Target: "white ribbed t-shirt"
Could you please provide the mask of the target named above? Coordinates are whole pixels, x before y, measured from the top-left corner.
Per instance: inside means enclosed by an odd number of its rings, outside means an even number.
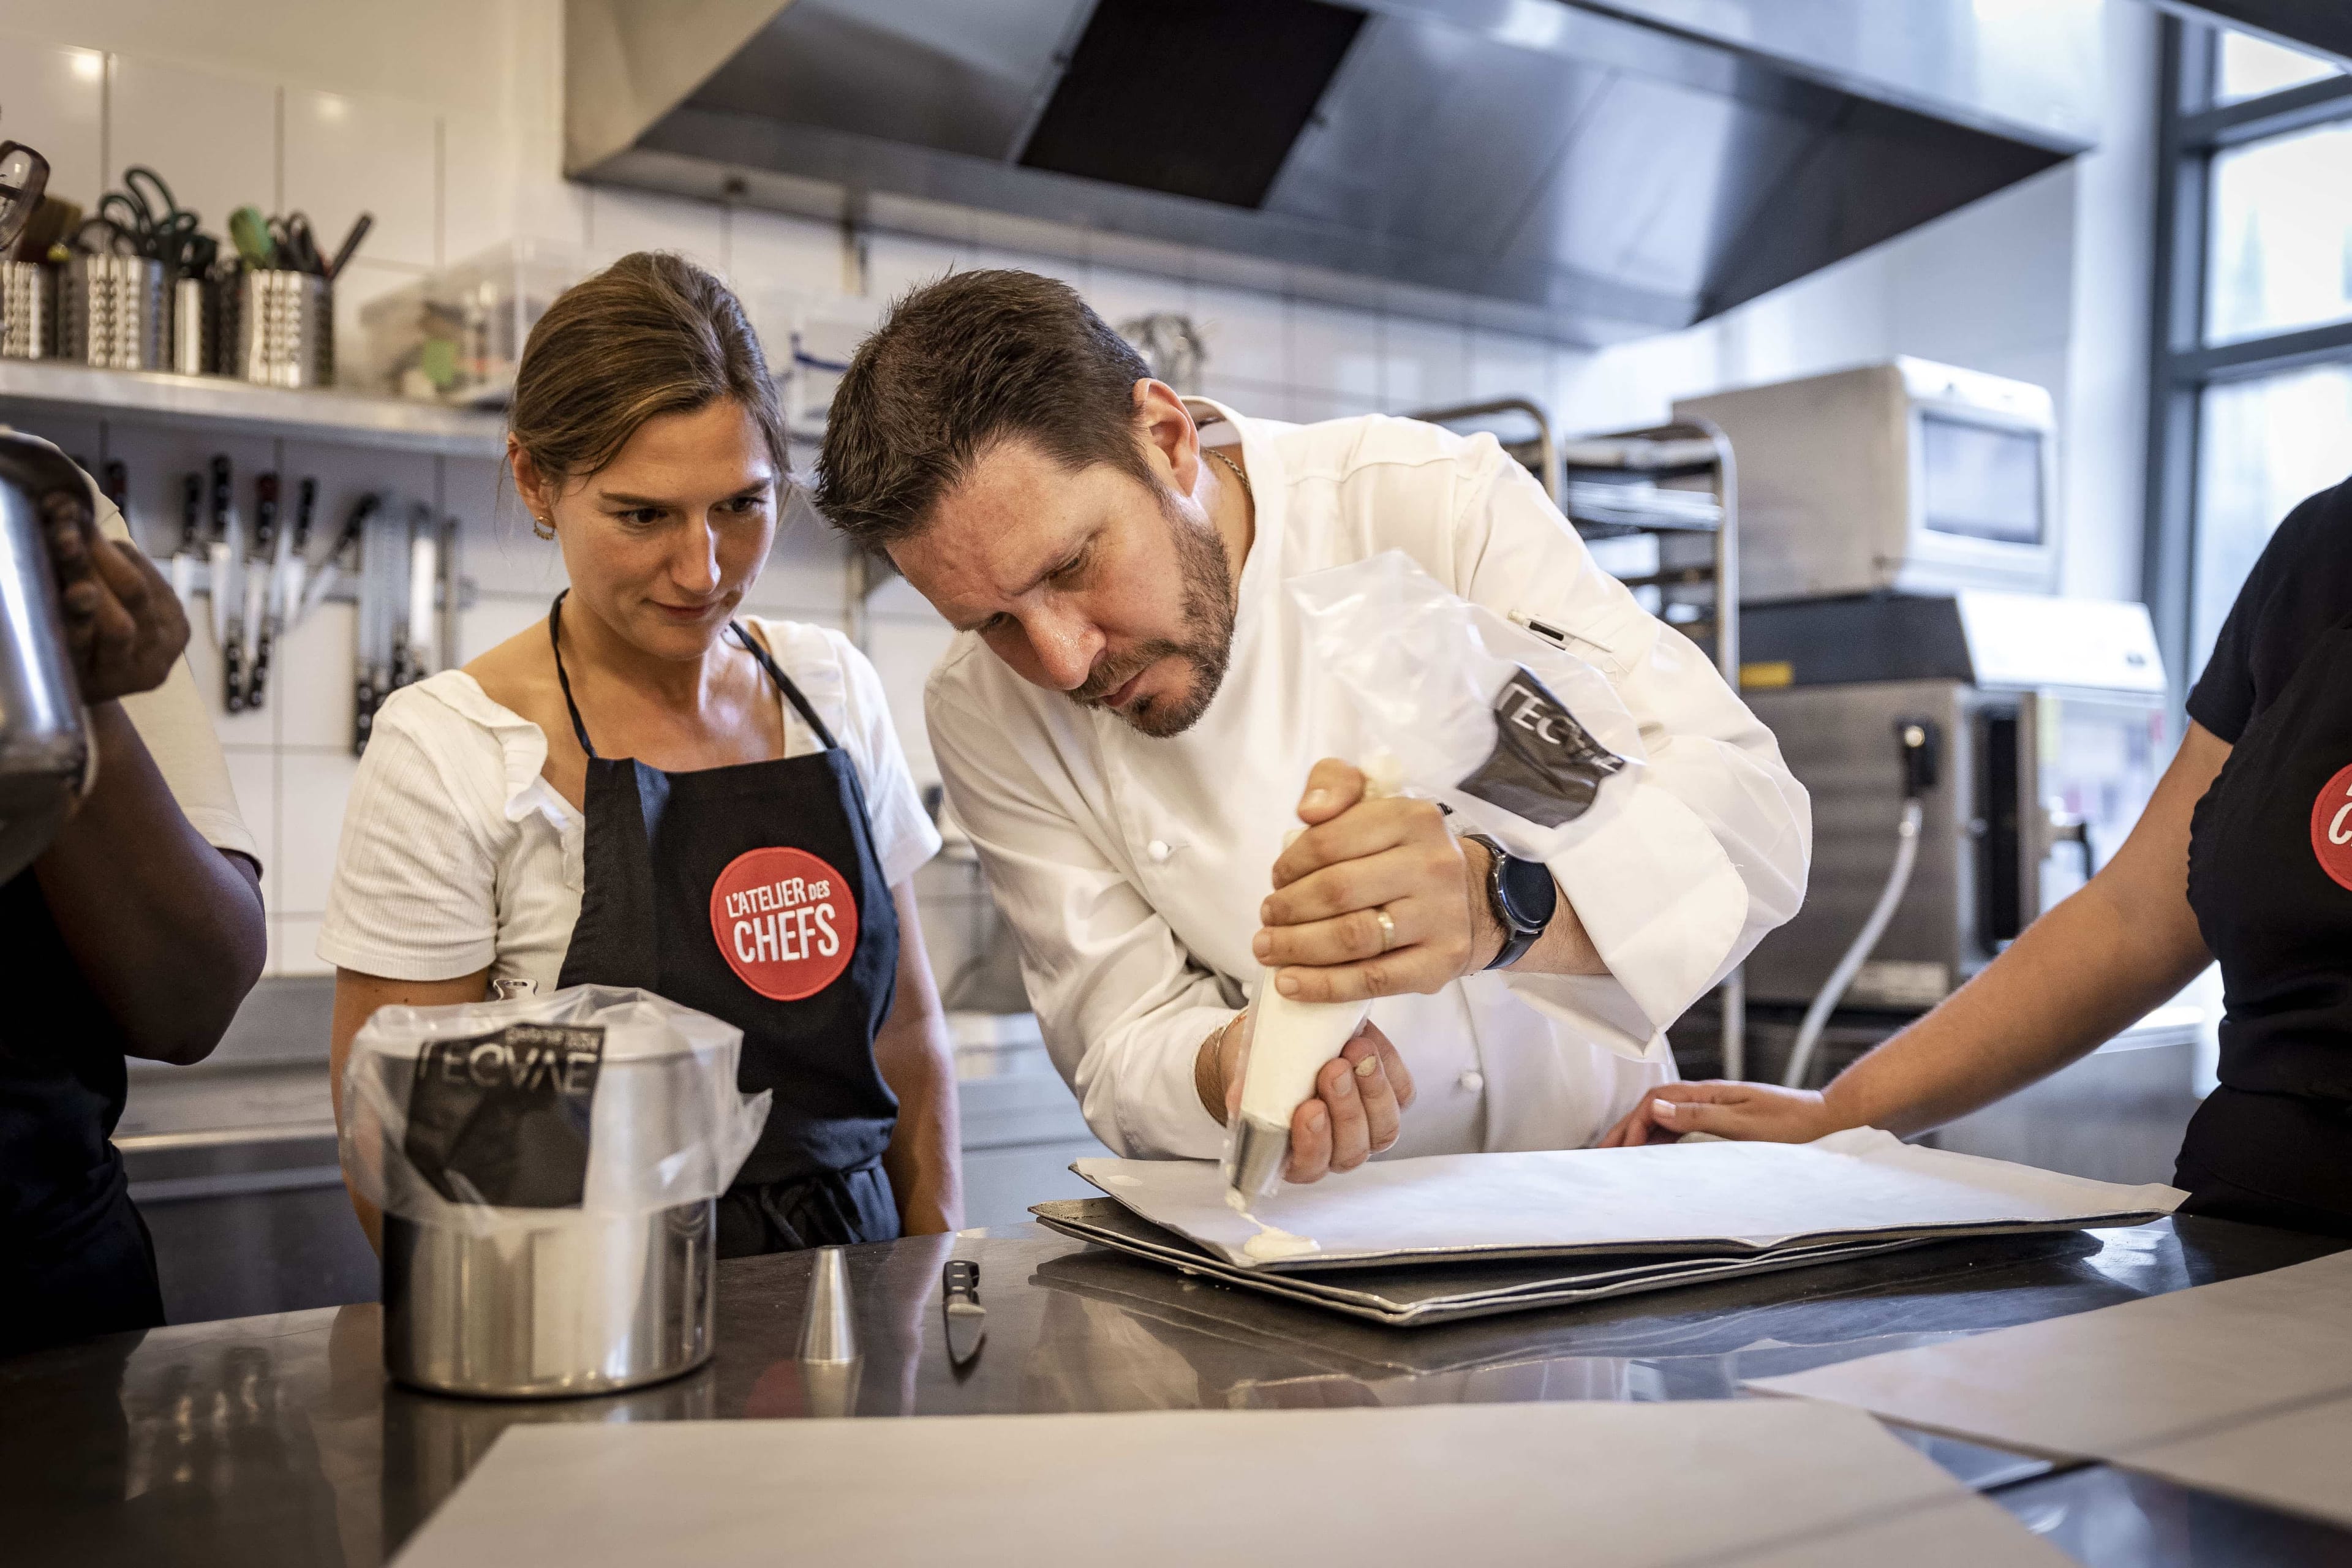
[[[424,981],[457,978],[488,967],[492,981],[520,978],[554,989],[581,906],[584,818],[541,776],[548,748],[541,727],[491,700],[470,675],[450,669],[398,691],[380,709],[351,792],[317,953],[338,967],[392,979]],[[924,813],[888,714],[879,678],[864,656],[838,632],[797,623],[746,617],[853,761],[865,793],[877,856],[887,880],[896,886],[939,850],[940,839]],[[820,750],[816,738],[779,692],[790,756]]]

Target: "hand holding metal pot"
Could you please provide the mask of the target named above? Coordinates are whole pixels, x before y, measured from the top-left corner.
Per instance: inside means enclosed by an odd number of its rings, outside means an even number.
[[[58,489],[42,497],[42,515],[59,591],[65,634],[83,701],[93,705],[161,686],[183,653],[190,634],[184,609],[161,574],[137,548],[100,535],[87,490]]]

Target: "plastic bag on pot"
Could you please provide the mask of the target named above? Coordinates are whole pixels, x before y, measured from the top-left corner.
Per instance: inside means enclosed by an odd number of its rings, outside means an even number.
[[[1401,552],[1390,551],[1348,565],[1303,575],[1287,584],[1319,668],[1350,704],[1360,730],[1366,765],[1397,775],[1404,792],[1438,801],[1519,858],[1545,860],[1572,841],[1577,824],[1606,789],[1624,789],[1647,759],[1636,722],[1601,671],[1562,647],[1448,591]]]
[[[740,1029],[642,989],[582,985],[534,996],[430,1007],[384,1006],[357,1034],[343,1072],[341,1149],[345,1172],[358,1194],[389,1213],[426,1224],[478,1230],[555,1217],[548,1210],[627,1216],[716,1197],[729,1186],[765,1126],[772,1095],[739,1092]]]

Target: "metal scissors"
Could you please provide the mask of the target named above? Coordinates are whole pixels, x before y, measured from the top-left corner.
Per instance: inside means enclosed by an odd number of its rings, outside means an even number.
[[[99,205],[99,216],[112,224],[118,234],[127,237],[139,255],[162,261],[175,277],[207,271],[216,256],[217,241],[201,233],[198,215],[180,208],[164,182],[149,167],[133,165],[124,171],[122,191],[107,193]]]
[[[269,219],[269,230],[275,246],[278,265],[316,276],[327,276],[325,260],[318,247],[307,214],[299,212]]]
[[[42,201],[49,169],[47,160],[35,150],[13,141],[0,142],[0,258],[9,253]]]

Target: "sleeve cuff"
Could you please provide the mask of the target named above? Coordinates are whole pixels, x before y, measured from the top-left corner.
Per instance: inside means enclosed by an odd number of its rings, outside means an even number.
[[[1223,1153],[1226,1130],[1201,1102],[1193,1073],[1202,1041],[1233,1017],[1234,1010],[1221,1005],[1186,1008],[1154,1025],[1151,1040],[1133,1040],[1127,1061],[1114,1081],[1086,1085],[1080,1100],[1089,1125],[1106,1144],[1129,1158],[1215,1159]]]
[[[899,835],[890,847],[883,865],[886,883],[894,887],[904,881],[939,853],[942,846],[941,837],[928,819],[918,816],[913,831]]]
[[[1505,976],[1511,989],[1538,1009],[1595,1031],[1598,1040],[1621,1056],[1656,1061],[1665,1054],[1661,1032],[1716,982],[1745,930],[1749,902],[1748,888],[1718,841],[1689,806],[1661,787],[1640,782],[1610,802],[1607,790],[1569,844],[1547,863],[1609,971],[1605,976]]]
[[[425,953],[414,950],[379,951],[353,943],[331,930],[322,931],[314,950],[318,959],[334,967],[390,980],[415,982],[435,982],[460,978],[491,967],[498,954],[494,940],[460,952]]]

